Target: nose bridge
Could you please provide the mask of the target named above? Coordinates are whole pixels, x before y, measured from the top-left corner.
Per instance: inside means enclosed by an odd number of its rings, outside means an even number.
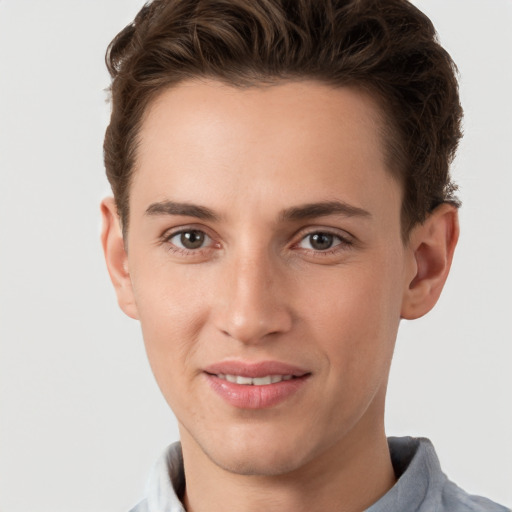
[[[246,248],[242,248],[232,254],[227,263],[225,271],[225,280],[222,291],[222,307],[218,321],[218,328],[231,337],[245,343],[257,343],[269,334],[274,334],[287,331],[291,326],[291,316],[285,300],[285,279],[277,257],[266,248],[252,244]]]

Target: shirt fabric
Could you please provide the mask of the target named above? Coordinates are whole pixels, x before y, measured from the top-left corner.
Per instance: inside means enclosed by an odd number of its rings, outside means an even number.
[[[389,437],[388,441],[392,462],[397,480],[396,484],[382,497],[364,512],[512,512],[511,510],[482,497],[470,495],[451,482],[442,471],[432,443],[428,439],[407,437]],[[146,489],[146,498],[129,512],[185,512],[185,508],[178,498],[183,492],[185,484],[181,446],[178,442],[169,446],[164,454],[153,467]]]

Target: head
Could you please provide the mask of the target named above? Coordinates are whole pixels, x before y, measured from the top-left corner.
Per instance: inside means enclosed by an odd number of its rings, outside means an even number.
[[[177,417],[184,447],[199,460],[238,474],[288,475],[322,458],[326,466],[373,450],[375,439],[382,435],[385,391],[399,320],[423,315],[434,306],[446,279],[457,237],[457,213],[448,168],[459,137],[460,112],[453,63],[437,42],[430,20],[405,1],[228,0],[151,2],[113,42],[106,57],[112,74],[112,119],[105,138],[106,168],[116,199],[103,202],[104,226],[103,241],[108,267],[123,311],[140,320],[149,359],[160,388]],[[276,375],[284,381],[247,386],[228,380],[227,376],[269,378]]]

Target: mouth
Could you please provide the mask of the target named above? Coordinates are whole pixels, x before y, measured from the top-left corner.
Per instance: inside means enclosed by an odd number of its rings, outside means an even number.
[[[242,385],[257,386],[267,385],[274,384],[278,383],[282,381],[287,381],[298,377],[291,375],[269,375],[261,377],[248,377],[240,375],[228,374],[214,374],[218,378],[233,383]]]
[[[277,361],[269,361],[249,362],[234,360],[227,360],[204,367],[204,371],[209,374],[233,383],[244,384],[263,385],[284,380],[289,380],[299,377],[312,373],[306,369],[290,364]],[[259,379],[265,379],[264,383]]]
[[[211,388],[219,396],[230,405],[242,409],[260,409],[273,407],[291,398],[299,392],[309,380],[312,373],[298,367],[283,363],[271,361],[255,363],[248,363],[236,361],[227,361],[204,368],[204,373]]]

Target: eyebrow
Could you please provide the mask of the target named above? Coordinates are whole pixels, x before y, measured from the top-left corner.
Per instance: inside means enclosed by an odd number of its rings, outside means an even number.
[[[206,207],[187,203],[182,203],[171,201],[161,201],[163,202],[152,203],[146,210],[146,215],[177,215],[193,217],[204,220],[215,221],[220,218],[213,211]]]
[[[280,213],[280,220],[289,221],[297,221],[338,214],[348,217],[372,217],[369,212],[361,208],[349,204],[342,201],[324,201],[320,202],[312,203],[287,208]],[[219,221],[219,216],[212,210],[203,206],[187,203],[183,203],[171,201],[162,201],[150,205],[146,210],[146,215],[177,215],[193,217],[204,220],[215,221]]]
[[[349,204],[342,201],[324,201],[322,202],[312,203],[289,208],[283,211],[280,216],[281,220],[292,220],[292,221],[309,219],[319,217],[338,214],[348,217],[371,217],[370,212],[358,207]]]

